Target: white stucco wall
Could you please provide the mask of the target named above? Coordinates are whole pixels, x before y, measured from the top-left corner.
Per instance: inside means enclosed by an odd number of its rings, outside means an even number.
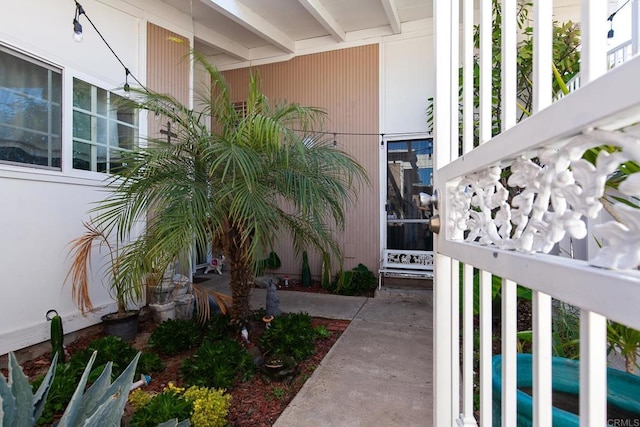
[[[384,38],[381,44],[381,104],[380,112],[381,116],[380,131],[387,135],[401,133],[427,132],[426,117],[427,99],[433,95],[434,91],[433,87],[435,68],[433,60],[433,38],[429,28],[402,36]]]
[[[124,69],[104,44],[85,18],[80,18],[84,31],[84,42],[78,43],[72,40],[74,8],[74,2],[53,2],[46,0],[27,0],[13,3],[0,14],[0,44],[36,57],[62,70],[63,82],[63,171],[50,171],[20,166],[0,165],[0,355],[49,339],[49,325],[45,318],[47,310],[56,309],[62,317],[65,332],[71,332],[99,322],[101,315],[114,310],[113,302],[102,282],[102,270],[98,262],[94,265],[92,294],[97,311],[84,318],[72,302],[70,284],[63,286],[70,262],[67,258],[68,243],[83,233],[82,221],[86,220],[91,203],[104,197],[102,186],[103,174],[75,171],[71,167],[71,87],[73,76],[79,77],[108,90],[123,86],[125,76]],[[120,58],[136,77],[144,81],[144,55],[140,46],[144,45],[144,21],[121,10],[96,1],[82,1],[85,10]]]

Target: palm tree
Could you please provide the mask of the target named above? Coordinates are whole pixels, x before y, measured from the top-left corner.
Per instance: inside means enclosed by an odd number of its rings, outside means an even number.
[[[319,130],[326,115],[322,110],[293,103],[272,104],[262,92],[259,78],[253,73],[250,78],[245,110],[241,113],[234,108],[229,88],[220,72],[195,51],[192,58],[210,74],[211,86],[198,96],[200,111],[191,110],[171,96],[136,89],[131,101],[138,108],[172,120],[172,130],[178,135],[169,142],[159,139],[150,139],[146,148],[136,149],[125,161],[126,166],[115,174],[109,184],[112,193],[94,212],[97,224],[115,231],[122,246],[117,272],[135,282],[153,267],[163,268],[178,256],[184,256],[194,243],[201,248],[216,246],[222,248],[230,269],[232,298],[231,318],[241,324],[248,318],[250,285],[259,258],[273,245],[277,236],[288,236],[297,253],[311,247],[341,256],[335,236],[344,226],[346,207],[355,202],[361,185],[369,183],[365,170],[350,156],[332,145]],[[133,229],[140,220],[146,220],[146,232],[134,241],[126,243]]]

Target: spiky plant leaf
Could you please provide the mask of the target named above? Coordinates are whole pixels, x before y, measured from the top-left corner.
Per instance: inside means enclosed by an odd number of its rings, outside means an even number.
[[[82,376],[70,401],[64,413],[57,426],[58,427],[72,427],[76,426],[76,419],[77,419],[79,410],[82,404],[82,397],[87,381],[89,375],[97,354],[95,350],[86,366]]]
[[[16,408],[16,412],[13,426],[18,427],[32,427],[34,423],[33,412],[33,395],[32,388],[27,378],[13,353],[9,353],[9,382],[13,396],[15,397]]]
[[[98,378],[84,394],[81,402],[78,408],[78,419],[84,419],[95,411],[99,405],[99,401],[104,395],[111,384],[112,367],[113,363],[110,361],[105,366],[102,372]]]
[[[15,399],[13,395],[5,377],[0,372],[0,410],[2,413],[2,417],[0,417],[1,425],[11,426],[10,420],[14,419],[16,410]]]
[[[42,382],[33,397],[33,419],[38,420],[42,414],[50,388],[54,380],[57,363],[59,354],[56,352],[54,355],[52,362]]]
[[[106,391],[101,401],[104,402],[111,396],[113,396],[121,392],[125,394],[124,400],[121,403],[120,414],[121,416],[129,393],[135,374],[138,362],[142,352],[138,352],[134,358],[122,373],[110,386]]]

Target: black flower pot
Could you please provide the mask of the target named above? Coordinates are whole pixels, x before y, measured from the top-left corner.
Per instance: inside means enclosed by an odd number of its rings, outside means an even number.
[[[131,310],[122,315],[116,313],[112,313],[102,316],[103,329],[106,334],[118,337],[125,341],[129,341],[135,338],[138,331],[139,315],[139,310]]]

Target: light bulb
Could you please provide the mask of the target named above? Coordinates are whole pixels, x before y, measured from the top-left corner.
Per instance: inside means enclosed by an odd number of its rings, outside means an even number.
[[[73,19],[74,30],[73,37],[74,41],[78,42],[82,42],[83,38],[83,35],[82,26],[77,19]]]

